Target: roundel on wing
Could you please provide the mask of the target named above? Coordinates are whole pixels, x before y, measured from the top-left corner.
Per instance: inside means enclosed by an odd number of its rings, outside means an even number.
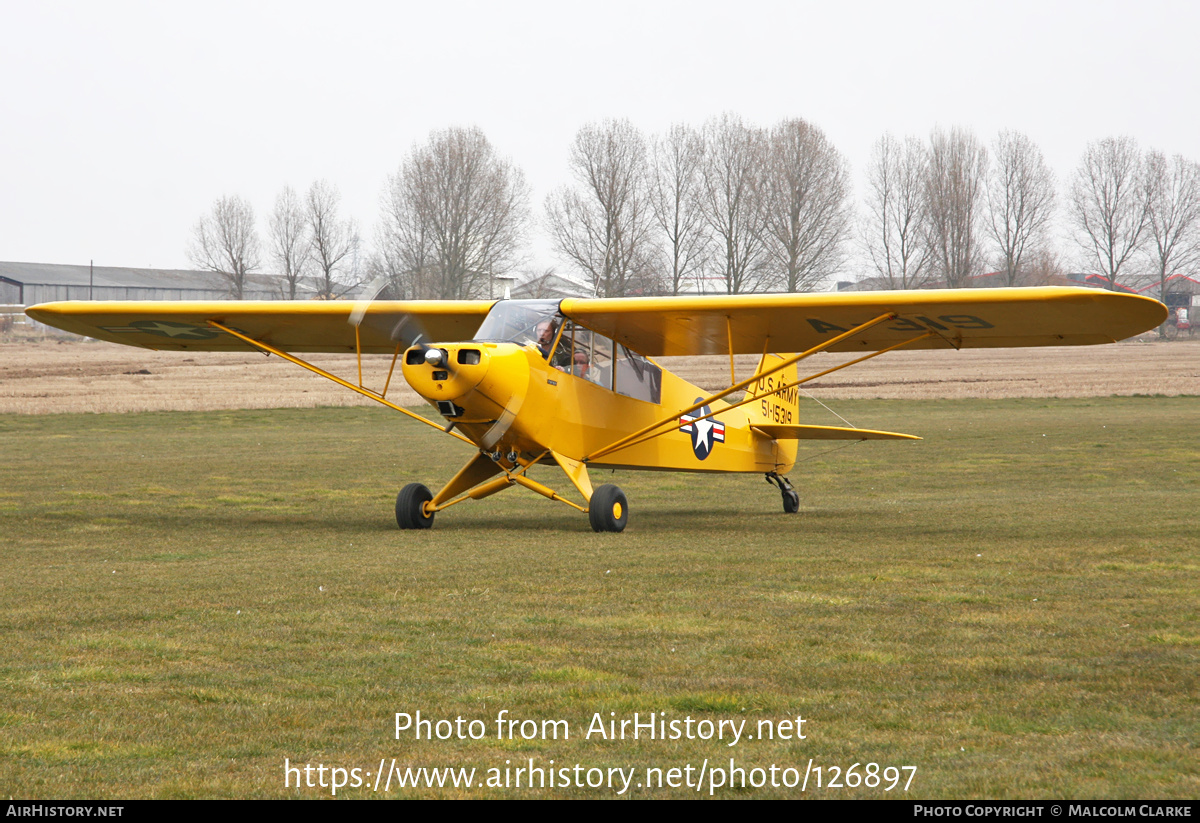
[[[703,461],[711,454],[715,443],[725,441],[725,428],[724,424],[711,417],[707,417],[711,412],[710,405],[705,405],[689,414],[681,415],[679,429],[689,434],[691,438],[692,448],[697,459]],[[696,398],[697,402],[703,398]]]
[[[144,333],[178,339],[187,339],[196,340],[211,339],[218,336],[218,332],[212,329],[179,322],[159,320],[139,320],[129,323],[130,327]]]

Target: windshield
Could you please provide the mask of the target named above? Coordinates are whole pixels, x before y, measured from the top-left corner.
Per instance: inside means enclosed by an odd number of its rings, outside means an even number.
[[[522,345],[535,344],[538,340],[538,323],[551,322],[557,330],[555,319],[558,311],[558,300],[503,300],[496,303],[489,312],[476,334],[473,340],[492,342],[510,342]]]

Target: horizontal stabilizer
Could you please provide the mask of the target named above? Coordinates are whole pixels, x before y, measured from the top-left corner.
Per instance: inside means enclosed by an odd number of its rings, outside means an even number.
[[[777,440],[922,440],[918,436],[900,433],[844,427],[805,425],[790,425],[764,424],[751,426],[753,430]]]

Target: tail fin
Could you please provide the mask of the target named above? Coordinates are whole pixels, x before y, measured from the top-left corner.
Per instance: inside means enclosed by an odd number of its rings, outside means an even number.
[[[766,425],[795,425],[799,423],[799,391],[796,385],[778,392],[779,387],[795,383],[797,379],[797,366],[793,364],[757,381],[748,388],[744,399],[761,398],[758,402],[747,403],[744,407],[751,426]],[[783,472],[789,471],[794,464],[799,443],[794,439],[782,439],[775,442],[775,453],[776,471]],[[758,363],[758,373],[775,366],[786,358],[779,354],[764,354]]]

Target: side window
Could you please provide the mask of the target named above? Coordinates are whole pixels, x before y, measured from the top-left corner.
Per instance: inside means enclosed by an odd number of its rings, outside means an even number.
[[[570,364],[568,370],[574,375],[629,397],[657,404],[661,402],[661,368],[634,352],[606,337],[567,320],[557,349],[554,355],[556,366],[559,360],[564,364]]]
[[[657,403],[661,402],[661,369],[641,356],[618,344],[616,358],[616,376],[614,388],[617,393],[637,399]]]
[[[569,349],[570,372],[576,376],[610,389],[612,388],[612,343],[610,339],[568,321],[559,346]]]

